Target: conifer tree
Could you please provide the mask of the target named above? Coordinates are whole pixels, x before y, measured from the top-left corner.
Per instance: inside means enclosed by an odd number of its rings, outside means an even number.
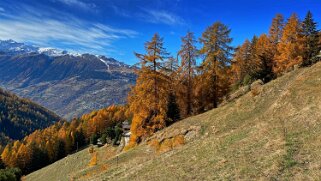
[[[278,45],[281,41],[282,36],[283,32],[284,24],[285,26],[284,18],[282,14],[278,14],[273,18],[272,23],[270,27],[268,37],[269,35],[270,43],[269,49],[271,53],[272,55],[273,53],[273,67],[276,71],[276,64],[275,57],[276,57],[278,53],[278,48],[277,50]]]
[[[168,93],[166,121],[166,127],[174,122],[175,122],[181,118],[180,111],[178,103],[177,96],[182,86],[182,85],[179,79],[178,69],[179,69],[178,63],[178,59],[172,58],[174,57],[169,57],[165,62],[165,67],[164,65],[163,73],[168,76],[168,81],[169,79],[168,86]]]
[[[5,167],[4,161],[3,163],[1,156],[0,158],[0,169],[4,169]]]
[[[245,40],[245,41],[242,45],[237,48],[232,62],[232,69],[234,77],[234,81],[237,85],[241,85],[246,77],[249,76],[249,70],[250,66],[249,66],[251,55],[251,43],[249,40]]]
[[[187,32],[186,36],[182,37],[181,41],[182,41],[181,49],[178,53],[181,58],[181,63],[180,67],[182,83],[186,88],[182,96],[184,98],[183,102],[184,102],[185,111],[184,111],[186,116],[188,116],[192,114],[192,110],[193,104],[192,106],[193,94],[193,79],[195,74],[196,60],[196,59],[198,55],[198,50],[195,44],[197,42],[195,38],[194,33],[190,32]]]
[[[257,65],[256,79],[260,79],[264,82],[267,82],[273,79],[274,78],[273,67],[274,59],[273,61],[274,56],[269,37],[265,34],[262,34],[258,39],[255,46],[256,52],[256,56],[255,54]]]
[[[163,46],[163,39],[157,34],[155,34],[151,41],[147,42],[145,45],[146,54],[140,54],[136,53],[136,55],[140,60],[141,68],[137,71],[138,77],[135,85],[132,89],[129,95],[129,108],[133,114],[133,118],[131,128],[131,133],[132,133],[130,142],[133,144],[139,143],[144,137],[148,136],[154,132],[163,128],[166,126],[167,103],[168,99],[169,91],[169,77],[162,72],[164,70],[163,67],[164,60],[168,58],[168,54],[166,50]]]
[[[175,92],[170,92],[168,97],[167,116],[167,126],[172,123],[179,120],[181,118],[180,114],[180,110],[178,105],[177,103],[177,99],[175,94],[173,93]]]
[[[250,43],[249,58],[248,62],[247,63],[247,69],[248,75],[249,75],[251,80],[253,81],[257,79],[259,79],[259,74],[258,76],[260,69],[260,59],[258,57],[257,46],[258,38],[255,34],[252,39]]]
[[[169,57],[165,62],[162,71],[163,69],[163,73],[168,75],[171,76],[172,74],[176,74],[178,72],[176,72],[178,69],[178,60],[173,57]]]
[[[317,30],[317,24],[314,20],[311,12],[309,10],[303,22],[302,23],[302,27],[303,43],[304,47],[303,62],[303,66],[307,66],[310,65],[316,61],[316,57],[320,51],[319,38],[320,40],[319,33]]]
[[[208,108],[216,108],[221,97],[222,97],[227,93],[228,89],[228,82],[227,71],[231,62],[231,57],[233,48],[230,45],[232,38],[230,38],[230,34],[231,30],[225,25],[219,22],[216,22],[211,26],[207,28],[200,39],[200,41],[203,45],[200,51],[204,58],[201,66],[202,68],[204,84],[203,85],[204,89],[206,90],[208,103],[206,103]]]
[[[278,53],[275,58],[276,64],[273,71],[279,74],[283,72],[288,71],[293,68],[294,65],[300,65],[302,62],[302,56],[303,52],[302,39],[301,32],[302,30],[301,25],[298,18],[296,14],[293,14],[289,19],[287,23],[284,28],[281,40],[277,47]]]
[[[269,37],[272,44],[276,47],[277,45],[281,40],[283,32],[284,24],[284,19],[283,15],[279,14],[277,14],[275,18],[273,18],[271,26],[269,32]]]

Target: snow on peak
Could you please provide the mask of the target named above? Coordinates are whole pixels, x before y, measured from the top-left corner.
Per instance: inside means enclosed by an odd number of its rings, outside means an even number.
[[[103,62],[107,67],[107,70],[110,71],[110,68],[109,61],[107,61],[101,58],[98,59]]]
[[[43,54],[45,54],[49,56],[62,56],[67,54],[67,51],[63,50],[59,50],[54,48],[46,47],[48,48],[38,48],[38,53]]]

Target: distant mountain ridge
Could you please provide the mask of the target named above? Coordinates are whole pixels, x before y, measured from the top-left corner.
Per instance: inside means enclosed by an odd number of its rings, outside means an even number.
[[[61,116],[67,119],[78,116],[96,109],[102,108],[112,104],[122,104],[126,102],[126,97],[131,85],[135,83],[136,76],[132,67],[116,60],[112,58],[88,54],[71,54],[67,52],[49,48],[41,48],[16,42],[12,40],[0,41],[0,86],[1,86],[17,94],[22,97],[28,98],[54,111]]]
[[[0,145],[5,145],[10,139],[15,140],[20,139],[38,129],[42,129],[47,127],[51,125],[57,121],[61,118],[52,112],[28,100],[20,98],[15,95],[0,88]]]

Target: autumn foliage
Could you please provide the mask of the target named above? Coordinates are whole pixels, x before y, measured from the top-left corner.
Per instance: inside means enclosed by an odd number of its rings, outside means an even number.
[[[295,66],[299,67],[308,66],[314,63],[318,60],[317,56],[321,49],[319,39],[320,41],[320,34],[317,30],[316,24],[313,19],[311,12],[308,12],[305,19],[302,23],[296,14],[292,14],[286,22],[281,14],[279,14],[272,20],[272,24],[269,31],[269,34],[264,34],[252,40],[253,41],[246,40],[243,45],[239,46],[236,51],[232,64],[232,77],[234,84],[241,85],[246,85],[258,79],[260,79],[267,82],[289,71],[293,70]]]
[[[104,109],[99,110],[83,116],[81,118],[72,120],[71,122],[61,121],[43,130],[38,130],[34,132],[20,141],[16,141],[10,144],[6,145],[1,155],[1,157],[5,165],[12,168],[16,167],[21,169],[26,174],[43,167],[60,159],[82,147],[89,144],[91,136],[95,134],[100,135],[107,130],[106,129],[114,126],[130,118],[127,107],[123,106],[111,106]]]
[[[197,41],[193,32],[189,32],[181,38],[182,44],[177,54],[171,57],[164,46],[164,40],[157,32],[151,40],[145,43],[145,53],[134,53],[139,60],[139,66],[136,71],[137,75],[136,85],[132,87],[128,97],[128,106],[113,106],[87,114],[70,122],[61,121],[43,130],[37,130],[22,140],[14,142],[0,148],[2,162],[9,167],[18,167],[25,173],[29,173],[66,156],[101,136],[111,132],[106,131],[126,120],[131,120],[131,132],[130,143],[127,148],[130,148],[142,142],[154,133],[186,117],[204,112],[219,106],[233,88],[252,84],[255,80],[260,79],[265,83],[297,67],[310,66],[318,60],[318,55],[321,49],[321,35],[316,29],[316,25],[310,12],[302,23],[295,13],[285,22],[283,15],[278,14],[273,20],[268,33],[245,40],[243,44],[235,48],[231,46],[232,40],[230,36],[231,29],[222,23],[217,22],[208,27]],[[150,145],[160,152],[165,152],[184,144],[184,135],[161,141],[155,140],[149,141]],[[97,164],[97,153],[92,153],[91,167]]]
[[[202,44],[202,48],[199,52],[196,47],[196,40],[193,33],[188,32],[186,36],[182,38],[182,45],[177,57],[181,57],[180,66],[177,59],[170,57],[163,46],[163,39],[156,33],[151,40],[145,44],[145,54],[135,54],[140,60],[140,68],[137,72],[138,77],[136,84],[132,89],[129,95],[129,106],[133,116],[131,130],[130,147],[142,141],[155,132],[182,118],[205,111],[205,110],[217,107],[220,100],[228,91],[228,73],[230,58],[233,48],[229,45],[232,40],[229,36],[230,29],[218,21],[207,29],[200,40]],[[204,56],[203,63],[198,68],[196,65],[196,58],[200,55]]]

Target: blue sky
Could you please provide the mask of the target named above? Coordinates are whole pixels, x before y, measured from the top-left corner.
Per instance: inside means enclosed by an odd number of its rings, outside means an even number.
[[[50,47],[69,50],[73,52],[97,54],[115,58],[129,64],[133,64],[137,62],[133,52],[144,52],[144,42],[148,41],[156,31],[164,38],[167,50],[175,55],[180,45],[180,38],[189,30],[194,32],[198,38],[208,26],[217,21],[223,22],[232,29],[233,45],[235,46],[241,43],[247,38],[267,32],[272,20],[276,13],[281,13],[288,18],[295,11],[302,19],[308,10],[311,10],[316,21],[321,23],[321,0],[231,0],[126,0],[0,0],[0,39],[11,39],[44,47]]]

